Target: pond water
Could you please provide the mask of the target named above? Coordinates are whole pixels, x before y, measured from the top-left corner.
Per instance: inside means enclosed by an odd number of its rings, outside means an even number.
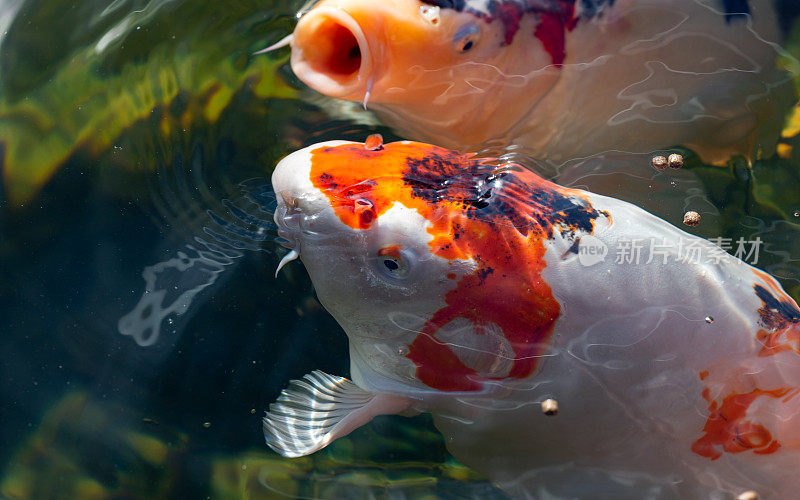
[[[315,369],[346,376],[350,369],[346,336],[319,303],[302,265],[290,265],[275,278],[275,269],[285,251],[275,243],[269,175],[279,158],[305,145],[332,139],[360,140],[377,131],[388,141],[400,137],[369,114],[318,96],[291,74],[286,50],[261,56],[251,54],[292,31],[301,2],[235,0],[223,3],[180,0],[51,1],[0,0],[0,146],[2,175],[0,218],[0,498],[507,498],[489,480],[452,459],[429,417],[381,417],[316,454],[300,459],[285,459],[266,448],[261,428],[263,413],[288,382]],[[757,266],[773,274],[796,300],[800,297],[800,155],[798,131],[788,127],[778,154],[748,162],[736,157],[724,167],[704,165],[687,149],[685,168],[700,180],[684,200],[701,199],[710,224],[696,233],[704,236],[764,240]],[[613,183],[605,194],[643,203],[651,196],[645,187],[632,191]],[[684,212],[650,206],[656,214],[678,225]],[[665,176],[655,183],[681,189]],[[786,55],[799,55],[789,40]]]

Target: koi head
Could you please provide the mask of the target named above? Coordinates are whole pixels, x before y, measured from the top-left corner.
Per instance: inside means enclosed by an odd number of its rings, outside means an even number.
[[[291,38],[291,65],[295,74],[310,87],[325,95],[375,105],[376,109],[383,109],[409,116],[423,128],[428,120],[463,126],[462,120],[470,120],[469,130],[480,128],[497,106],[503,105],[497,121],[486,126],[506,127],[518,117],[520,107],[507,105],[514,97],[543,95],[554,83],[559,73],[550,54],[540,46],[526,42],[526,36],[508,37],[509,24],[532,32],[540,17],[522,10],[512,13],[513,20],[504,19],[501,12],[488,13],[451,2],[408,0],[322,0],[301,17]],[[502,96],[502,104],[495,103]]]
[[[350,336],[354,374],[372,370],[424,389],[447,391],[479,391],[487,380],[528,377],[547,348],[560,308],[541,272],[547,265],[547,248],[555,241],[592,231],[598,212],[577,193],[558,187],[515,165],[500,165],[427,144],[406,141],[387,144],[367,140],[368,144],[338,141],[317,144],[289,155],[276,166],[272,181],[279,202],[275,218],[287,245],[298,251],[322,303]]]

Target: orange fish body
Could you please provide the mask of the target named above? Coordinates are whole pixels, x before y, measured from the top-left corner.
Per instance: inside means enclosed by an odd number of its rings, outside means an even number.
[[[322,0],[301,17],[291,39],[293,72],[312,88],[328,96],[366,103],[386,123],[405,135],[449,147],[476,149],[489,143],[522,146],[532,156],[557,162],[608,152],[644,153],[680,144],[694,148],[710,163],[724,160],[734,153],[749,153],[757,144],[768,152],[775,143],[758,137],[776,138],[780,113],[791,104],[789,77],[774,68],[786,12],[780,17],[772,0],[695,0],[547,0]]]
[[[314,452],[380,414],[430,411],[455,458],[487,475],[514,496],[584,497],[601,492],[610,498],[722,497],[753,489],[766,498],[789,498],[800,485],[797,475],[787,473],[800,461],[800,309],[772,277],[731,256],[714,244],[684,232],[630,204],[588,192],[563,188],[515,165],[483,160],[432,145],[407,141],[388,144],[335,141],[311,146],[288,156],[275,169],[272,182],[280,203],[275,218],[286,245],[301,256],[321,302],[349,335],[352,381],[316,372],[291,385],[271,408],[263,423],[269,446],[288,457]],[[561,407],[557,416],[546,416],[539,405],[552,397]]]

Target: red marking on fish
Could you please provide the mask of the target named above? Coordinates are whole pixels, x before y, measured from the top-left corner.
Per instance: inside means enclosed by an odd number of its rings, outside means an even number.
[[[540,15],[540,21],[534,32],[534,36],[539,39],[550,56],[554,65],[560,67],[563,63],[566,57],[566,33],[573,30],[577,26],[578,18],[574,17],[574,3],[570,2],[559,2],[560,8],[557,12],[551,13],[544,13]]]
[[[516,33],[519,29],[521,19],[525,12],[521,3],[502,1],[500,2],[494,2],[490,4],[491,15],[486,16],[489,21],[496,18],[504,25],[504,44],[508,45],[512,43]]]
[[[384,256],[399,257],[401,256],[400,251],[400,247],[396,245],[392,245],[379,249],[378,254],[380,256]]]
[[[692,451],[702,456],[715,460],[725,452],[732,453],[739,453],[750,450],[759,455],[775,453],[782,445],[772,437],[772,433],[765,425],[752,422],[745,419],[749,407],[759,397],[783,398],[781,402],[785,403],[798,394],[799,388],[784,387],[770,390],[755,389],[747,393],[727,392],[721,403],[711,399],[709,387],[702,390],[701,396],[710,403],[708,407],[710,414],[703,429],[704,435],[693,444]],[[772,277],[754,268],[753,273],[759,278],[753,288],[755,293],[762,302],[762,306],[757,310],[762,328],[757,331],[756,338],[761,344],[761,348],[756,352],[757,357],[771,356],[786,351],[794,351],[800,353],[800,330],[797,324],[800,320],[800,311],[793,299],[786,294]],[[709,370],[702,370],[699,375],[701,380],[706,380],[709,376]]]
[[[800,329],[795,325],[791,325],[774,331],[769,331],[762,329],[757,332],[756,339],[763,345],[758,356],[769,356],[788,351],[793,351],[800,354]]]
[[[356,200],[367,200],[377,219],[396,203],[415,210],[431,224],[426,230],[433,238],[429,243],[431,253],[445,259],[473,260],[477,265],[475,272],[461,277],[444,298],[445,305],[428,320],[409,348],[408,358],[415,363],[417,378],[430,387],[444,391],[476,391],[482,388],[481,382],[488,379],[463,363],[451,348],[435,336],[442,327],[458,318],[468,319],[479,336],[492,324],[499,327],[516,355],[508,377],[523,378],[534,372],[538,359],[548,347],[560,306],[540,274],[545,267],[543,239],[550,237],[556,224],[566,231],[591,231],[598,213],[585,201],[572,201],[580,195],[549,182],[524,169],[502,174],[514,176],[520,185],[512,184],[509,189],[516,190],[495,205],[482,205],[462,173],[480,170],[489,173],[493,169],[483,160],[427,144],[408,142],[386,144],[381,151],[372,151],[359,145],[349,144],[315,149],[312,153],[310,179],[324,193],[341,221],[353,229],[367,229],[370,225],[357,215]],[[493,210],[476,217],[476,211],[487,206]],[[564,207],[553,211],[553,206]]]
[[[541,43],[550,56],[553,64],[558,67],[562,66],[566,56],[566,34],[574,29],[578,24],[580,17],[576,16],[576,0],[557,0],[543,4],[539,1],[524,0],[520,1],[496,0],[488,0],[486,7],[486,12],[471,8],[465,4],[459,9],[473,14],[489,23],[496,20],[503,25],[503,45],[510,45],[513,41],[520,28],[522,18],[527,14],[536,16],[538,22],[533,34]],[[442,3],[434,0],[426,3],[438,4]],[[612,0],[608,4],[614,4]]]
[[[725,397],[720,405],[716,400],[711,400],[707,388],[703,392],[703,396],[709,403],[708,409],[710,413],[703,429],[704,435],[696,441],[691,448],[695,454],[715,460],[722,456],[723,452],[737,454],[748,450],[761,455],[774,453],[781,447],[780,443],[772,438],[772,433],[763,425],[746,420],[747,411],[753,402],[760,397],[768,397],[778,399],[789,393],[790,388],[780,388],[773,390],[765,390],[757,389],[743,394],[733,393]]]

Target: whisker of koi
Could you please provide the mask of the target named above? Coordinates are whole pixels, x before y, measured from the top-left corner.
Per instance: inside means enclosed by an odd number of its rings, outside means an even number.
[[[297,259],[301,254],[295,249],[291,249],[281,260],[278,265],[275,272],[276,279],[281,269],[287,264],[292,261]]]
[[[366,89],[364,97],[362,104],[364,110],[367,110],[367,104],[372,91],[374,82],[374,78],[372,77],[371,76],[367,83]]]
[[[253,53],[253,55],[257,55],[267,53],[290,45],[293,40],[294,36],[293,34],[289,34],[277,42],[265,48],[260,50]]]

